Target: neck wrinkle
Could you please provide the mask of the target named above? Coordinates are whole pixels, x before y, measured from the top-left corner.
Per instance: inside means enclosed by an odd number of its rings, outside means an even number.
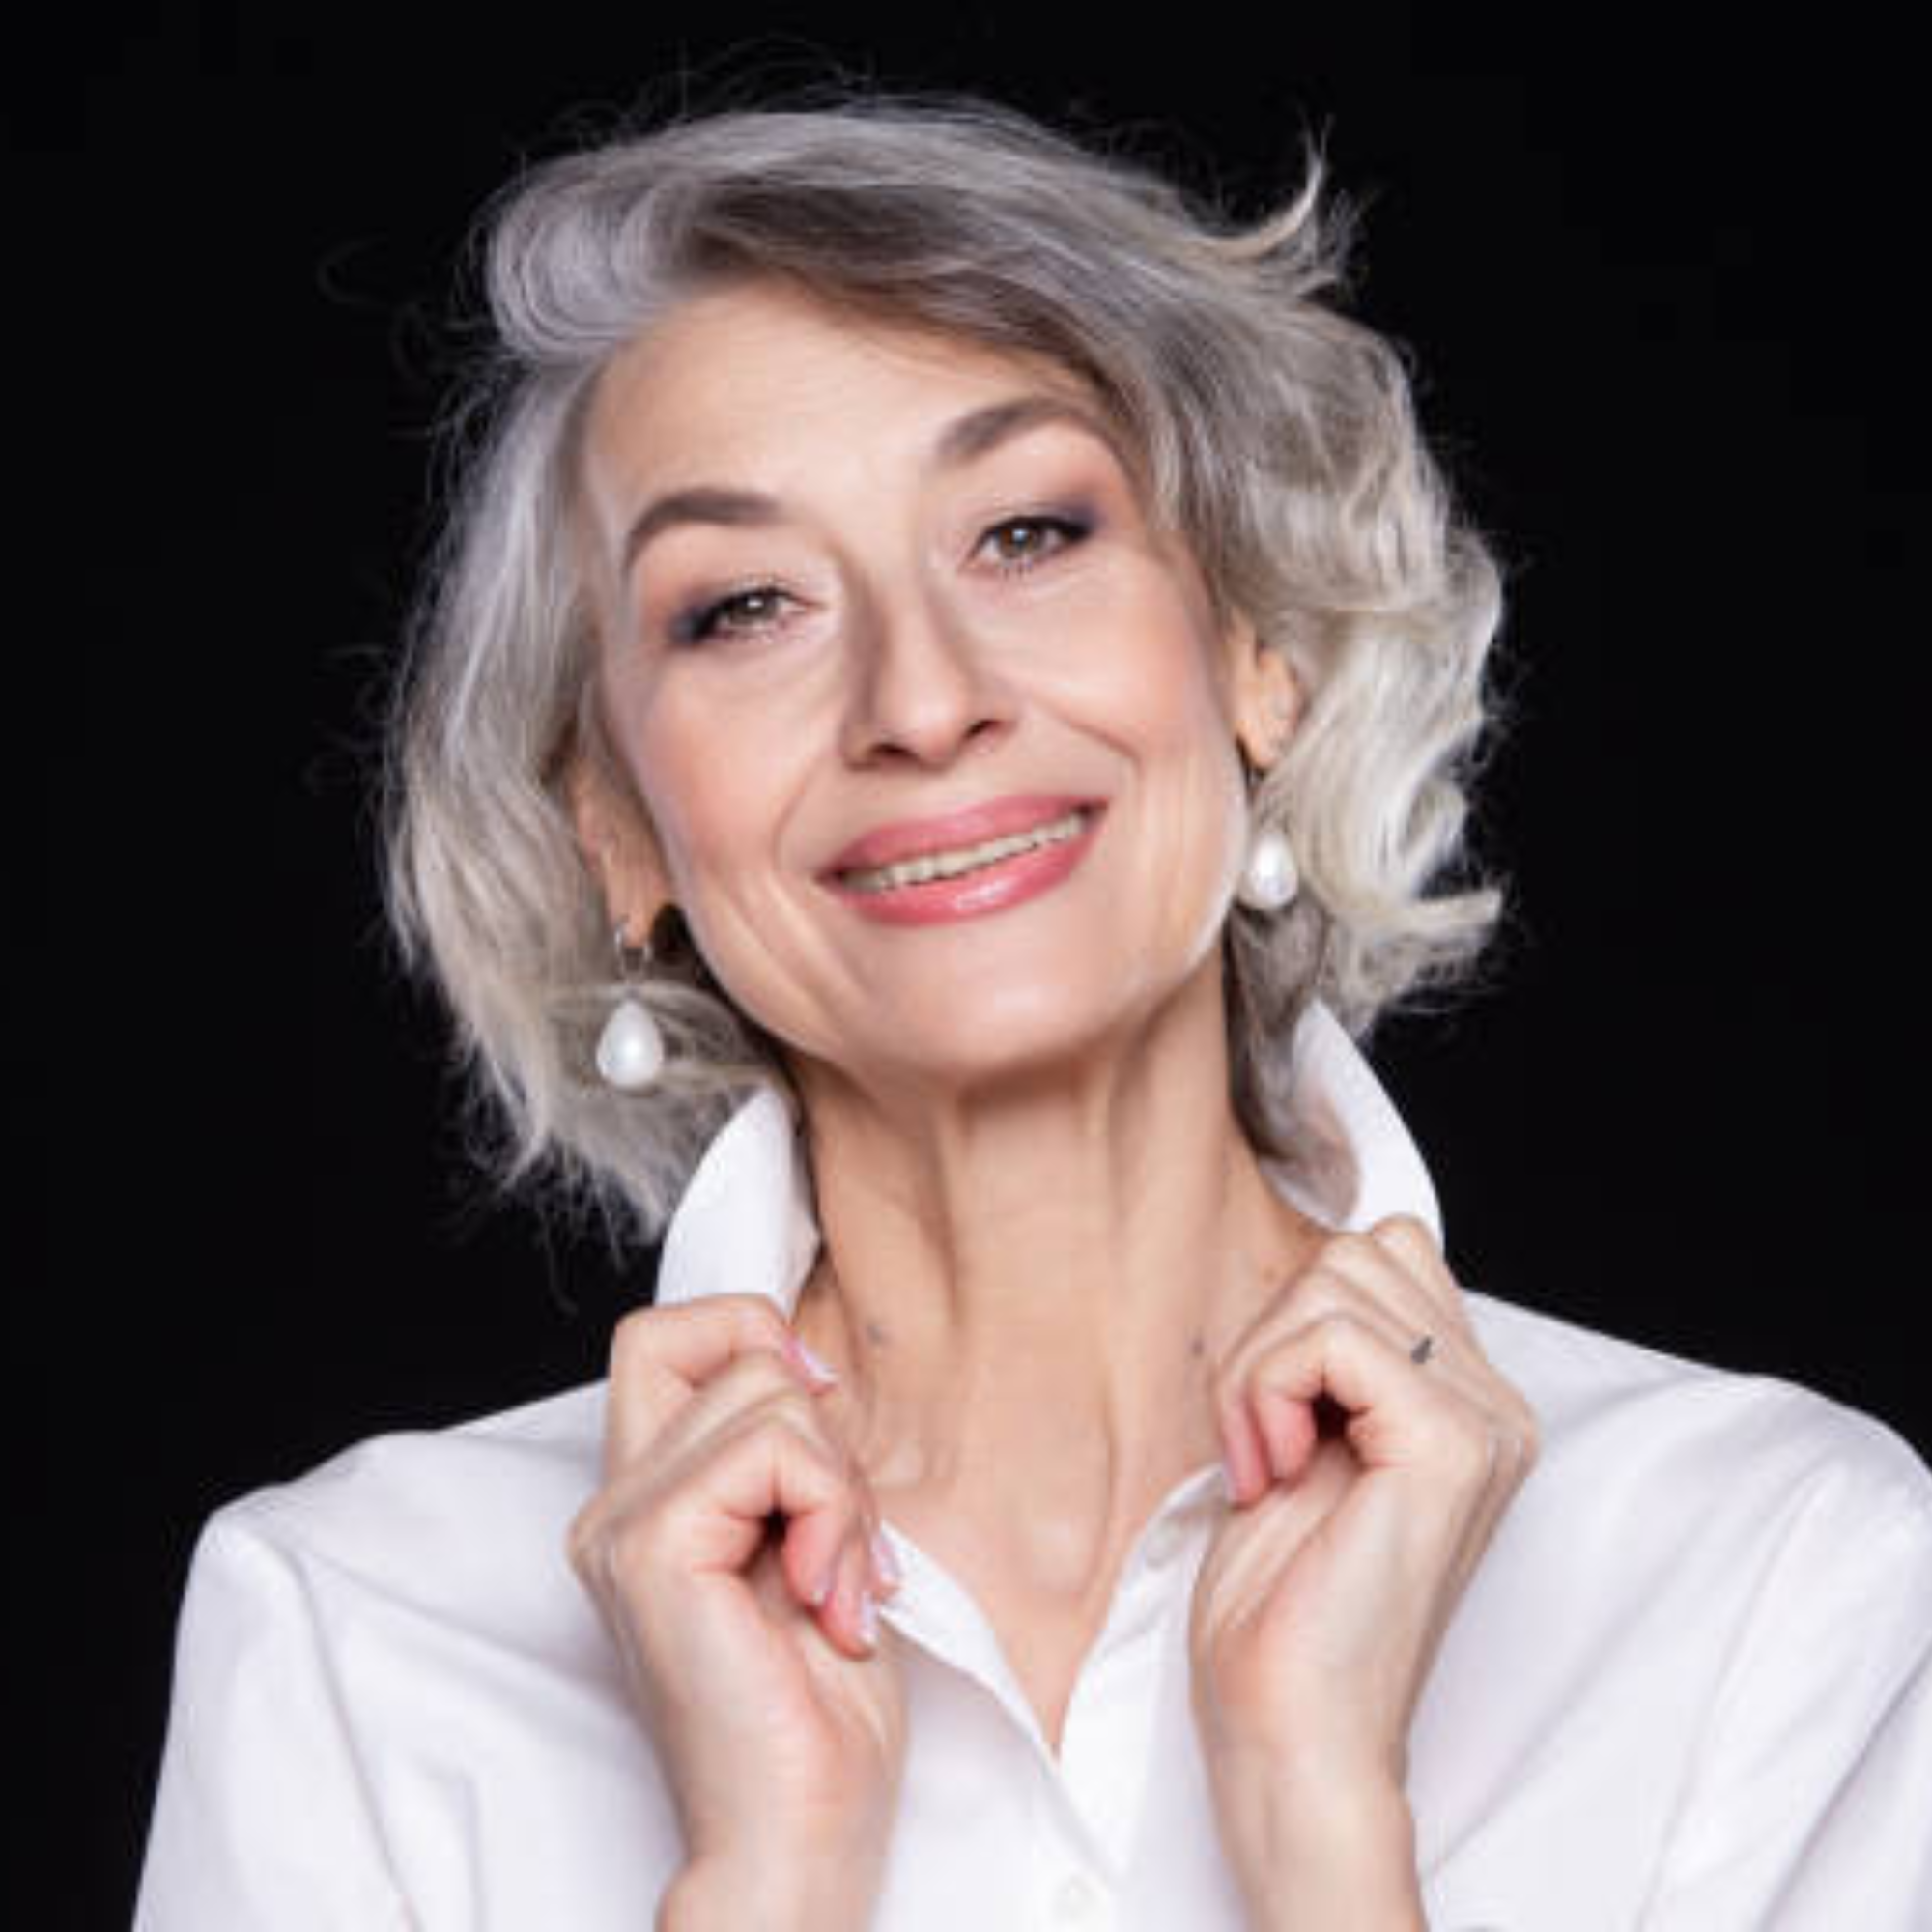
[[[1207,1394],[1212,1367],[1305,1245],[1310,1225],[1267,1181],[1230,1103],[1216,958],[1127,1046],[1094,1055],[1057,1076],[968,1097],[864,1091],[846,1075],[813,1065],[801,1068],[822,1246],[796,1310],[800,1332],[839,1370],[842,1383],[828,1396],[863,1466],[881,1489],[907,1487],[992,1504],[1003,1486],[1009,1504],[1071,1525],[1132,1519],[1219,1452]],[[1011,1497],[1013,1469],[1029,1472],[1033,1498]]]

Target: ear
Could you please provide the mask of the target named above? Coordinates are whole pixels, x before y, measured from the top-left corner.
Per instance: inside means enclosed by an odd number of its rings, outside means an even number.
[[[571,753],[564,774],[564,790],[579,848],[601,887],[611,925],[622,925],[631,945],[642,943],[659,912],[671,897],[660,848],[645,814],[627,788],[614,780],[598,757],[581,748]]]
[[[1251,621],[1237,612],[1231,620],[1224,638],[1233,718],[1237,738],[1256,769],[1267,769],[1280,758],[1297,727],[1305,708],[1305,688],[1282,652],[1263,641]]]

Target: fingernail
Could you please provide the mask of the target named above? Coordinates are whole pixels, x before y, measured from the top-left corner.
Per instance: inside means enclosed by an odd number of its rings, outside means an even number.
[[[886,1587],[896,1588],[904,1581],[900,1565],[882,1529],[872,1532],[871,1542],[875,1565]]]
[[[812,1378],[827,1386],[839,1380],[837,1372],[795,1334],[788,1336],[786,1345],[793,1357]]]
[[[877,1607],[871,1592],[867,1590],[861,1592],[858,1608],[859,1634],[862,1644],[867,1650],[875,1649],[878,1638],[878,1618]]]
[[[813,1591],[810,1599],[813,1608],[822,1608],[829,1600],[837,1579],[838,1565],[837,1555]]]

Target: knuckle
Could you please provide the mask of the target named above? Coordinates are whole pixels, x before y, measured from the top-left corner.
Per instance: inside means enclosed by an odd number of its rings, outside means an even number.
[[[610,1370],[612,1379],[621,1379],[634,1373],[639,1365],[647,1358],[653,1348],[655,1320],[660,1311],[653,1308],[638,1308],[627,1312],[614,1323],[610,1351]]]
[[[754,1405],[716,1444],[716,1453],[722,1457],[781,1462],[793,1478],[806,1477],[815,1485],[837,1488],[848,1485],[852,1469],[841,1445],[828,1434],[808,1406],[810,1399],[795,1389],[778,1392]]]
[[[1380,1253],[1378,1244],[1371,1236],[1357,1231],[1346,1230],[1332,1234],[1322,1241],[1318,1252],[1320,1264],[1345,1267],[1371,1262]]]
[[[601,1541],[599,1560],[601,1568],[614,1585],[627,1592],[636,1588],[653,1574],[657,1567],[657,1543],[648,1520],[634,1514],[612,1527]]]
[[[785,1346],[792,1332],[787,1319],[768,1297],[757,1293],[734,1293],[708,1297],[693,1306],[696,1319],[716,1323],[719,1336],[729,1345],[730,1360],[724,1372],[746,1362],[784,1368]]]
[[[735,1305],[753,1334],[760,1344],[781,1350],[791,1331],[788,1321],[772,1300],[763,1294],[742,1293],[720,1298]]]
[[[810,1399],[794,1391],[775,1396],[762,1406],[753,1423],[755,1429],[772,1434],[820,1465],[842,1472],[845,1460],[821,1427],[817,1418],[804,1406]]]
[[[1367,1331],[1367,1326],[1355,1310],[1344,1305],[1330,1305],[1321,1309],[1310,1325],[1325,1347],[1353,1347]]]
[[[1350,1271],[1351,1260],[1360,1251],[1346,1248],[1325,1256],[1304,1278],[1308,1286],[1308,1299],[1334,1303],[1339,1300],[1351,1300],[1360,1293]]]
[[[1376,1233],[1406,1247],[1425,1249],[1433,1253],[1436,1245],[1434,1234],[1421,1218],[1410,1212],[1399,1212],[1386,1217],[1377,1224]]]
[[[737,1356],[715,1380],[732,1400],[743,1403],[778,1406],[794,1397],[801,1404],[809,1401],[789,1368],[775,1351],[757,1346]]]
[[[1420,1284],[1434,1284],[1461,1294],[1435,1234],[1426,1223],[1411,1213],[1395,1214],[1377,1224],[1371,1235],[1385,1263],[1391,1261]]]
[[[1344,1273],[1327,1264],[1324,1259],[1306,1270],[1285,1291],[1281,1305],[1284,1312],[1305,1322],[1318,1321],[1327,1312],[1338,1310],[1348,1298],[1349,1287]]]

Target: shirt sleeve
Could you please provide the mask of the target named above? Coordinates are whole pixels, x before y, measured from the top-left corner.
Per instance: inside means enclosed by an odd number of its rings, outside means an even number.
[[[135,1918],[135,1932],[399,1932],[414,1923],[394,1879],[304,1577],[298,1562],[230,1510],[212,1519],[197,1545],[178,1632],[171,1714]]]
[[[1861,1417],[1868,1435],[1861,1460],[1830,1470],[1808,1488],[1762,1574],[1690,1776],[1644,1926],[1647,1932],[1703,1932],[1718,1926],[1794,1932],[1857,1924],[1864,1932],[1919,1932],[1932,1924],[1932,1477],[1899,1437]]]

